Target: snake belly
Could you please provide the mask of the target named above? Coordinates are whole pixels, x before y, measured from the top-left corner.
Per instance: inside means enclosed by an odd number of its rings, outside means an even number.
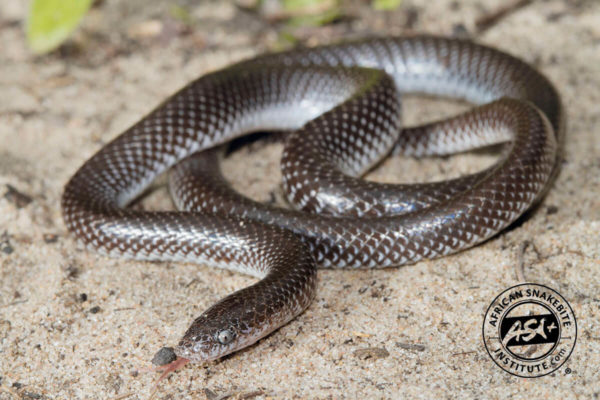
[[[453,253],[481,243],[506,227],[543,196],[558,169],[559,150],[563,139],[563,113],[560,97],[551,83],[531,66],[503,52],[468,41],[429,36],[372,39],[266,55],[241,62],[193,81],[97,152],[75,174],[65,187],[62,202],[64,222],[73,235],[90,249],[112,256],[149,260],[174,260],[214,265],[259,277],[259,281],[220,300],[194,321],[175,350],[180,359],[201,362],[216,359],[251,344],[293,319],[309,305],[316,290],[316,268],[376,268],[397,266]],[[291,130],[282,158],[283,189],[295,210],[279,209],[256,203],[235,192],[222,178],[218,165],[219,146],[243,134],[258,130]],[[486,170],[449,181],[407,185],[392,185],[361,181],[361,175],[388,154],[441,155],[506,141],[501,160]],[[417,93],[462,99],[481,105],[459,116],[413,128],[402,128],[400,115],[401,93]],[[169,186],[180,211],[143,211],[126,208],[158,175],[175,165]]]

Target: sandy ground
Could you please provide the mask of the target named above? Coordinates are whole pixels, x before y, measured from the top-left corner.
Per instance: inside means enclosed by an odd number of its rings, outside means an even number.
[[[600,119],[600,5],[599,1],[557,0],[534,2],[477,34],[474,21],[506,2],[500,1],[446,1],[406,0],[398,12],[385,14],[359,10],[360,19],[297,33],[310,44],[371,33],[396,34],[407,30],[468,35],[484,43],[502,48],[536,65],[557,85],[567,107],[568,127],[563,171],[542,205],[510,229],[482,245],[457,255],[402,268],[376,271],[321,271],[317,299],[303,315],[256,345],[216,363],[184,368],[163,382],[157,399],[278,398],[593,398],[600,396],[600,281],[596,276],[600,265],[600,143],[597,130]],[[202,266],[113,260],[82,249],[65,230],[58,205],[64,183],[89,156],[171,93],[195,77],[239,59],[279,46],[277,29],[227,3],[187,2],[194,24],[188,28],[170,16],[170,4],[159,1],[105,1],[90,13],[68,46],[49,56],[33,57],[26,48],[21,25],[25,10],[21,0],[0,2],[0,304],[0,399],[82,399],[147,398],[156,374],[140,372],[160,347],[175,344],[193,318],[222,296],[253,281],[248,277]],[[514,271],[522,258],[526,279],[555,288],[569,301],[577,317],[579,333],[575,351],[565,366],[549,376],[532,380],[513,377],[497,367],[486,353],[481,336],[482,316],[495,295],[519,282]],[[281,145],[258,142],[234,152],[226,162],[227,175],[242,191],[260,200],[281,199],[277,166]],[[438,179],[484,168],[495,156],[483,153],[438,160],[391,159],[371,175],[372,179],[397,182]],[[407,101],[407,120],[412,123],[458,110],[455,104],[416,100]],[[172,207],[162,188],[145,200],[149,207]]]

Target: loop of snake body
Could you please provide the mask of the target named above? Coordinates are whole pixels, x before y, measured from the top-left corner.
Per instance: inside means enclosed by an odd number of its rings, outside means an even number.
[[[564,132],[561,99],[552,84],[535,69],[506,53],[467,41],[428,36],[371,39],[260,56],[204,76],[189,84],[96,153],[79,169],[66,186],[61,203],[66,226],[85,246],[107,255],[149,260],[176,260],[214,265],[254,275],[261,280],[220,300],[194,321],[175,350],[180,363],[209,361],[248,346],[294,318],[309,305],[316,291],[316,267],[343,268],[374,268],[396,266],[453,253],[483,242],[513,222],[545,193],[558,167],[558,153]],[[282,157],[283,188],[295,210],[273,208],[242,197],[225,182],[218,167],[219,146],[243,134],[258,130],[292,130]],[[410,185],[377,184],[360,180],[360,176],[389,153],[419,156],[441,155],[507,141],[501,160],[485,171],[448,181]],[[400,114],[401,93],[407,92],[457,98],[481,105],[463,115],[419,127],[402,129]],[[174,165],[169,185],[179,211],[156,212],[133,210],[126,207],[154,178]]]

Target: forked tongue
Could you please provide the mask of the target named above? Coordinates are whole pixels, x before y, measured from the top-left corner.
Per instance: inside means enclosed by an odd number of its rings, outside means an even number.
[[[161,375],[158,379],[153,386],[150,396],[148,400],[152,399],[158,389],[158,385],[171,373],[181,368],[187,364],[191,360],[184,358],[178,358],[173,361],[167,364],[158,366],[149,370],[150,371],[163,371]]]

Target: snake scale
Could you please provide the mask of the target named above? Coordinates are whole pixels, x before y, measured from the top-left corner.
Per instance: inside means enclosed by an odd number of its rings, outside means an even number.
[[[558,168],[558,153],[564,132],[561,99],[552,84],[531,66],[503,52],[464,40],[427,36],[370,39],[264,55],[203,76],[187,85],[96,153],[75,174],[66,185],[61,203],[65,222],[72,234],[89,248],[107,255],[149,260],[174,260],[209,264],[258,276],[259,281],[220,300],[196,319],[176,347],[177,364],[214,360],[251,344],[293,319],[309,305],[315,294],[317,268],[375,268],[397,266],[453,253],[481,243],[505,228],[543,196]],[[255,130],[290,130],[281,161],[284,191],[294,209],[275,208],[244,198],[225,182],[218,167],[219,147],[234,138]],[[360,176],[390,153],[418,156],[443,155],[497,143],[506,143],[498,163],[480,172],[448,181],[406,185],[382,184],[360,180]],[[463,99],[479,106],[461,115],[410,129],[401,127],[401,93],[415,93]],[[141,211],[125,207],[160,174],[173,166],[169,186],[179,211]]]

